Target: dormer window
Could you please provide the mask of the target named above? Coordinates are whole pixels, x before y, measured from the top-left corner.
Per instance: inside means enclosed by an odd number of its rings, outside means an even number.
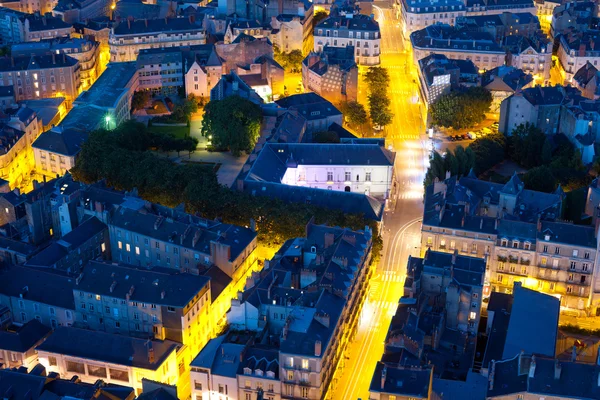
[[[515,248],[519,248],[519,241],[516,241],[516,240],[512,242],[512,247]]]
[[[508,240],[506,239],[501,239],[501,246],[503,247],[507,247],[508,244]]]
[[[549,234],[545,234],[544,239],[546,241],[550,241],[550,236]]]
[[[253,372],[255,372],[255,375],[259,376],[263,376],[263,371],[259,369],[257,369]]]
[[[311,253],[316,253],[316,246],[311,246]]]
[[[524,245],[524,249],[526,250],[530,250],[531,248],[531,243],[527,242],[525,242]]]
[[[246,367],[244,369],[244,375],[251,375],[252,371],[250,368]]]

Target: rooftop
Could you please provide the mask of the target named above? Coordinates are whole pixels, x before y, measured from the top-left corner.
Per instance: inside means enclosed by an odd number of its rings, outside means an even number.
[[[81,150],[83,144],[87,138],[88,134],[78,130],[69,128],[65,129],[56,128],[43,133],[36,139],[32,145],[32,147],[54,153],[70,157],[77,155]]]
[[[115,35],[128,35],[151,34],[160,34],[166,32],[191,32],[195,34],[202,31],[201,21],[196,22],[193,18],[181,17],[176,18],[136,19],[132,20],[128,19],[113,25],[113,31]]]
[[[76,65],[79,62],[74,58],[65,54],[58,55],[54,54],[43,54],[45,55],[22,56],[11,57],[7,56],[0,58],[0,72],[17,71],[32,71],[55,68],[72,67]]]
[[[364,31],[379,32],[379,23],[369,16],[361,14],[354,14],[351,19],[346,16],[331,16],[320,22],[315,28],[315,30],[320,28],[325,29],[337,29],[339,30],[343,29],[351,31]]]
[[[308,120],[317,120],[325,118],[329,116],[338,115],[342,114],[333,104],[317,94],[312,92],[309,93],[297,94],[285,97],[275,102],[279,107],[296,110],[304,117]]]
[[[19,353],[26,353],[35,345],[50,333],[52,329],[44,325],[36,319],[32,319],[20,327],[10,327],[6,330],[0,330],[0,349],[3,350]]]
[[[377,362],[369,390],[371,392],[383,393],[407,397],[412,397],[427,398],[429,394],[429,390],[433,377],[433,368],[427,368],[422,369],[412,368],[405,368],[397,366],[387,365],[381,362]]]
[[[499,54],[504,54],[504,50],[496,43],[494,38],[490,33],[473,31],[466,29],[460,29],[456,27],[445,24],[438,23],[414,32],[409,36],[413,47],[421,49],[434,49],[471,52],[475,52]]]
[[[178,345],[175,342],[139,339],[116,334],[111,334],[98,331],[93,331],[70,327],[58,327],[42,344],[37,347],[37,351],[42,351],[98,361],[156,371],[171,354],[176,351]],[[154,350],[154,360],[150,359],[147,352],[150,348]]]

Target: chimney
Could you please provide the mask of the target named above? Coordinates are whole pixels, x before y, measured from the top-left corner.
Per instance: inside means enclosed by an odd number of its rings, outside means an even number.
[[[324,248],[327,248],[334,244],[334,234],[332,233],[325,233],[324,238]]]
[[[331,327],[330,326],[330,318],[329,314],[322,312],[318,312],[314,314],[314,319],[318,322],[320,323],[327,328]]]
[[[192,243],[192,247],[195,247],[197,243],[200,238],[201,234],[200,230],[197,230],[194,235]]]
[[[541,232],[542,226],[541,217],[542,216],[538,215],[537,224],[537,231],[540,232]]]
[[[455,249],[453,254],[452,255],[451,261],[451,265],[455,265],[457,260],[458,255],[458,251],[459,250]]]
[[[151,365],[152,364],[155,362],[155,355],[151,340],[150,342],[149,340],[148,343],[148,361]]]
[[[561,375],[562,367],[558,359],[555,360],[554,371],[554,378],[555,380],[559,380]]]
[[[166,295],[166,292],[163,290],[161,293],[161,299],[164,299]]]
[[[461,220],[461,227],[464,227],[465,221],[465,219],[464,214]]]
[[[489,388],[489,390],[493,390],[494,389],[494,385],[495,365],[495,360],[492,360],[490,363],[490,368],[488,376]]]
[[[131,21],[128,17],[127,22],[129,31],[131,28]]]
[[[145,21],[145,26],[148,27],[148,19],[147,18],[143,21]]]
[[[83,273],[84,272],[80,273],[78,277],[76,279],[76,285],[80,285],[79,284],[81,281],[84,275]]]
[[[322,344],[320,340],[316,340],[314,346],[314,353],[316,357],[320,357],[321,356],[322,348]]]
[[[110,287],[110,292],[111,294],[114,290],[117,284],[117,282],[115,281],[113,281]]]
[[[585,56],[586,50],[586,45],[585,43],[581,43],[579,48],[578,55],[581,57]]]
[[[156,220],[155,221],[154,226],[154,230],[157,230],[163,222],[164,218],[163,216],[158,216]]]
[[[573,344],[571,358],[571,362],[576,362],[577,358],[577,347],[574,345]]]
[[[536,360],[535,355],[532,355],[532,357],[529,372],[528,377],[530,378],[534,378],[535,374],[536,364]]]
[[[381,373],[381,389],[383,390],[385,386],[386,379],[387,373],[387,367],[385,364],[384,366]]]
[[[483,224],[483,218],[481,218],[480,223],[480,230],[482,230]]]

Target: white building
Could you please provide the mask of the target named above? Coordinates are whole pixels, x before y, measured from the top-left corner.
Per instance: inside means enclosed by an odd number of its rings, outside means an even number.
[[[507,59],[507,64],[532,75],[537,84],[546,83],[550,81],[550,72],[552,65],[552,50],[553,42],[549,40],[543,35],[528,37],[516,35],[511,35],[505,38],[504,46],[508,48]]]
[[[108,43],[110,47],[110,62],[123,61],[132,61],[136,60],[138,54],[141,49],[188,46],[206,43],[206,34],[200,23],[196,23],[194,16],[187,18],[172,18],[128,20],[116,23],[111,30]]]
[[[295,50],[304,51],[303,46],[305,38],[305,31],[304,24],[306,23],[301,16],[291,15],[280,15],[271,18],[271,26],[273,29],[269,35],[272,43],[277,46],[283,52],[289,52]]]
[[[381,38],[379,24],[372,18],[368,16],[357,14],[347,14],[337,17],[329,17],[318,24],[314,29],[314,52],[322,52],[326,45],[330,47],[339,47],[354,46],[355,50],[355,60],[358,65],[378,65],[380,62],[380,42]]]
[[[425,28],[430,25],[437,23],[441,23],[445,24],[454,25],[457,17],[466,16],[466,6],[462,0],[452,0],[441,3],[435,3],[425,0],[399,0],[401,7],[401,26],[403,36],[407,41],[412,33]]]
[[[560,64],[565,74],[565,84],[571,83],[576,72],[588,62],[597,67],[600,60],[600,30],[593,30],[579,31],[575,30],[571,32],[560,36],[559,45],[557,54]]]
[[[105,383],[129,386],[135,389],[138,396],[142,391],[142,379],[146,378],[154,381],[173,385],[177,384],[179,373],[177,361],[177,343],[169,341],[153,341],[120,335],[74,328],[60,327],[53,332],[37,349],[40,363],[45,367],[47,372],[56,372],[62,377],[69,379],[76,375],[82,382],[95,384],[98,379],[102,379]]]

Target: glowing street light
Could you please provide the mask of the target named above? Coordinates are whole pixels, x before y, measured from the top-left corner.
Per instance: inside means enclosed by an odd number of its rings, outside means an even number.
[[[110,115],[106,115],[104,119],[105,119],[106,127],[107,131],[108,130],[110,129],[110,125],[111,117]]]

